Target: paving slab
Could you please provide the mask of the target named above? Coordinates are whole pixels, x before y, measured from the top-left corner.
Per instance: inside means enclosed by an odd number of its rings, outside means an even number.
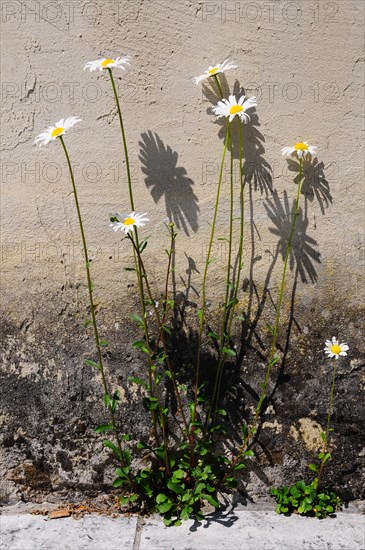
[[[145,519],[133,517],[122,517],[114,518],[98,515],[88,515],[80,519],[66,518],[51,520],[44,517],[27,514],[4,514],[1,518],[1,550],[176,550],[365,550],[365,516],[360,513],[345,512],[321,521],[315,518],[305,518],[294,515],[290,517],[278,516],[272,511],[258,511],[234,511],[209,515],[201,522],[192,521],[184,522],[178,527],[165,527],[161,519],[157,517]]]
[[[89,515],[77,520],[71,517],[59,519],[48,519],[44,517],[26,514],[4,515],[0,518],[1,537],[1,550],[110,550],[133,550],[137,521],[137,517],[119,517],[115,519],[98,515]]]
[[[338,514],[333,518],[321,520],[293,515],[289,517],[281,516],[272,511],[240,512],[226,514],[214,514],[201,522],[188,521],[175,528],[166,528],[159,518],[148,521],[141,532],[140,545],[139,550],[264,550],[365,550],[365,519],[363,515],[350,513]]]

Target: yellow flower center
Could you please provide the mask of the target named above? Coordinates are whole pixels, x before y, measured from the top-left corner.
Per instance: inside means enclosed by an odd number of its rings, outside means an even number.
[[[123,224],[126,225],[131,225],[135,224],[136,220],[134,218],[128,217],[125,220],[124,218]]]
[[[101,65],[102,67],[106,67],[108,65],[112,63],[114,63],[115,60],[111,59],[104,59],[106,60],[102,61]]]
[[[65,129],[64,127],[59,127],[57,128],[56,128],[52,131],[51,136],[53,137],[57,137],[63,133]]]
[[[338,345],[332,345],[331,348],[331,352],[335,354],[339,354],[341,351],[341,347]]]
[[[220,69],[218,68],[220,67],[213,67],[213,68],[208,70],[209,75],[212,76],[218,73]]]
[[[229,114],[232,115],[236,114],[244,110],[242,106],[240,105],[235,105],[231,107]]]
[[[294,149],[297,150],[305,151],[308,150],[308,146],[303,142],[299,142],[294,145]]]

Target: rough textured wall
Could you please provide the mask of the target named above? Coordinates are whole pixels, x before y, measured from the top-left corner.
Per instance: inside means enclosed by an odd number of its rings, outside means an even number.
[[[257,452],[259,460],[248,477],[253,494],[265,494],[267,486],[305,471],[306,459],[312,458],[325,415],[330,373],[321,351],[325,339],[337,333],[351,345],[350,358],[342,362],[334,414],[337,469],[331,469],[334,481],[347,497],[360,496],[364,449],[361,427],[364,377],[361,359],[364,350],[361,336],[363,268],[361,243],[363,219],[362,149],[363,107],[363,66],[362,31],[365,4],[360,0],[340,2],[280,1],[207,2],[155,0],[121,1],[21,2],[4,0],[1,5],[2,37],[2,264],[3,418],[5,499],[43,492],[94,489],[108,482],[104,467],[112,463],[91,429],[100,418],[100,381],[83,363],[93,347],[91,335],[81,327],[87,314],[85,277],[77,222],[66,163],[58,142],[39,150],[32,145],[36,135],[62,116],[77,115],[84,120],[67,135],[89,244],[101,332],[111,342],[106,356],[113,382],[122,388],[124,399],[121,416],[128,426],[129,419],[144,418],[137,390],[126,386],[126,376],[143,372],[142,360],[128,345],[135,336],[128,317],[136,309],[134,275],[122,270],[130,261],[130,250],[108,227],[109,212],[128,209],[125,166],[111,86],[106,74],[82,72],[83,64],[100,56],[130,55],[131,69],[117,77],[129,146],[137,209],[149,213],[150,266],[155,292],[162,291],[163,251],[168,241],[163,221],[173,219],[179,229],[175,277],[177,298],[188,320],[195,317],[224,137],[222,126],[208,110],[216,99],[207,86],[195,86],[190,80],[211,64],[229,57],[240,67],[225,74],[231,90],[257,96],[258,107],[244,133],[244,167],[246,178],[246,258],[240,312],[250,311],[251,324],[235,328],[246,355],[236,367],[228,367],[226,399],[231,400],[233,439],[238,422],[256,403],[250,387],[257,391],[268,343],[263,326],[273,318],[283,252],[289,229],[287,220],[295,196],[294,167],[281,156],[280,148],[302,138],[319,147],[318,160],[305,167],[305,178],[285,306],[281,345],[284,352],[290,331],[291,343],[277,387]],[[214,245],[216,262],[210,273],[209,311],[213,321],[220,303],[227,250],[223,240]],[[227,235],[229,183],[227,162],[217,236]],[[193,340],[180,331],[176,337],[176,349],[193,348]],[[229,383],[238,390],[231,396]]]

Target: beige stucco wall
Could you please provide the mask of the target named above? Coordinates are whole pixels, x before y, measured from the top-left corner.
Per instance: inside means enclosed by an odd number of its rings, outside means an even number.
[[[225,74],[231,88],[237,79],[250,95],[256,95],[259,126],[244,131],[262,147],[260,153],[281,199],[285,189],[292,201],[296,188],[279,149],[301,138],[319,146],[318,159],[332,199],[322,210],[316,198],[307,204],[308,234],[321,262],[313,260],[318,282],[301,290],[313,297],[331,295],[329,308],[337,295],[357,304],[361,297],[361,245],[363,218],[363,154],[361,134],[363,126],[363,70],[362,29],[365,8],[362,0],[312,3],[308,1],[210,2],[154,0],[121,2],[101,0],[94,2],[2,2],[2,121],[3,143],[2,164],[2,281],[6,309],[20,315],[30,307],[37,309],[37,296],[44,291],[54,291],[69,281],[84,281],[78,229],[65,158],[58,142],[38,150],[33,144],[35,136],[63,116],[76,115],[83,119],[66,137],[75,170],[88,241],[92,249],[94,282],[100,298],[108,302],[123,297],[134,275],[121,273],[131,251],[108,228],[108,215],[112,210],[129,210],[120,134],[110,83],[106,74],[83,72],[85,62],[103,56],[130,55],[132,67],[118,81],[130,153],[137,210],[148,212],[152,270],[159,279],[166,237],[162,221],[166,219],[166,201],[176,216],[181,199],[184,203],[182,216],[187,230],[178,232],[178,274],[186,277],[187,255],[193,258],[201,274],[208,237],[222,144],[214,116],[205,112],[211,104],[191,79],[210,64],[230,57],[239,67]],[[277,242],[264,207],[265,196],[257,190],[252,193],[256,245],[255,280],[262,284]],[[168,191],[156,203],[146,186],[139,157],[141,134],[150,131],[158,135],[162,149],[158,158],[149,146],[149,176]],[[226,235],[228,214],[228,175],[223,192],[217,236]],[[216,264],[211,281],[217,278],[225,263],[225,249],[217,245]],[[247,206],[247,260],[250,256],[250,214]],[[260,173],[260,164],[253,158],[254,169]],[[199,287],[199,275],[195,273],[195,284]],[[185,186],[182,194],[176,185]]]

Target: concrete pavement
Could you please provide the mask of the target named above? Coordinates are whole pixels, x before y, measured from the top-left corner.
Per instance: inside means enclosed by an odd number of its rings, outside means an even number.
[[[273,510],[236,511],[215,513],[207,516],[203,522],[188,521],[175,528],[166,528],[159,517],[147,518],[121,516],[116,518],[93,514],[76,520],[71,517],[51,520],[44,516],[4,512],[1,518],[1,550],[174,550],[331,550],[365,550],[365,516],[354,509],[338,513],[335,517],[320,521],[315,518],[305,518],[297,516],[285,517],[276,515]]]

